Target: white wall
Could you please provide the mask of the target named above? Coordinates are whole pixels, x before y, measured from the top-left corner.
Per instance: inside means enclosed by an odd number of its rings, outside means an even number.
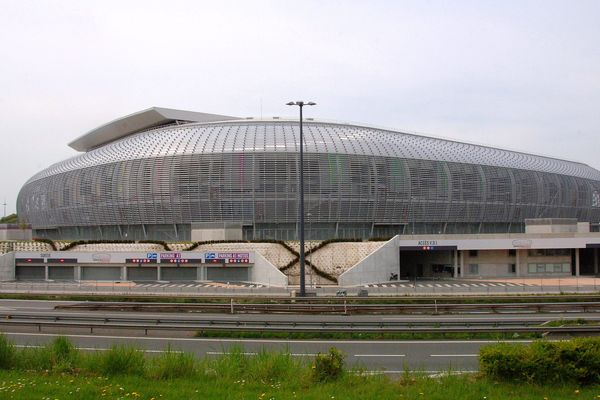
[[[399,242],[399,236],[396,236],[384,244],[378,249],[366,257],[351,268],[339,276],[338,281],[340,286],[353,286],[371,283],[389,282],[391,272],[395,274],[399,273]]]
[[[288,283],[288,277],[259,253],[255,253],[255,262],[253,267],[251,267],[250,274],[250,279],[252,282],[270,286],[287,287]]]
[[[0,256],[0,281],[15,280],[15,273],[14,252],[10,252]]]

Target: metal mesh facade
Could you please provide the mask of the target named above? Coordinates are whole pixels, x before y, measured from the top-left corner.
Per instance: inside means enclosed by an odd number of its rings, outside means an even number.
[[[242,225],[245,238],[295,239],[297,215],[298,121],[239,120],[215,123],[200,123],[162,127],[131,135],[51,166],[32,177],[20,191],[17,207],[19,216],[31,223],[39,236],[70,238],[111,238],[189,240],[192,224],[229,223]],[[360,237],[389,236],[399,233],[466,233],[523,231],[524,218],[574,218],[597,223],[600,219],[600,172],[584,164],[392,131],[352,125],[306,121],[304,128],[305,150],[305,199],[307,238]]]

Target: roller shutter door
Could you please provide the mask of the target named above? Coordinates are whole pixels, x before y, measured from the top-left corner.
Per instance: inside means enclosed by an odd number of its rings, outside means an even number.
[[[68,266],[50,266],[48,269],[48,278],[52,280],[74,280],[74,267]]]
[[[118,267],[81,267],[81,280],[99,280],[116,281],[121,280],[121,269]]]
[[[177,267],[166,267],[161,269],[161,280],[170,281],[193,281],[197,280],[197,268],[195,267],[175,268]]]
[[[129,281],[154,281],[158,280],[158,269],[155,267],[127,267],[127,277]]]
[[[17,280],[45,280],[45,268],[42,266],[31,266],[17,266],[15,270],[15,276]]]
[[[213,281],[229,282],[248,281],[249,279],[249,268],[245,267],[207,267],[207,279]]]

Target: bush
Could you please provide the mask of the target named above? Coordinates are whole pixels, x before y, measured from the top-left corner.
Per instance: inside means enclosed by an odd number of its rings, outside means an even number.
[[[195,359],[192,354],[178,352],[174,352],[169,349],[168,351],[153,359],[150,369],[149,376],[156,379],[169,379],[191,377],[196,373],[196,364]]]
[[[75,347],[66,337],[60,336],[55,339],[47,346],[50,357],[50,360],[52,369],[62,371],[71,371],[75,368],[79,354],[78,350]]]
[[[344,369],[343,370],[344,362],[344,357],[343,353],[332,346],[327,354],[318,353],[315,358],[315,362],[313,366],[313,376],[316,381],[321,382],[333,381],[342,376]]]
[[[97,354],[95,358],[92,362],[89,368],[108,376],[115,375],[133,375],[142,376],[145,370],[145,361],[144,354],[139,350],[135,348],[126,346],[113,346],[110,350]]]
[[[248,378],[254,381],[269,382],[290,380],[294,381],[299,378],[299,373],[302,369],[299,361],[294,360],[293,356],[288,352],[279,352],[262,349],[256,356],[251,359],[247,366],[247,374]]]
[[[0,335],[0,369],[10,369],[15,366],[16,356],[16,352],[14,344],[7,340],[7,339],[4,335]]]
[[[502,343],[486,346],[480,350],[480,370],[485,374],[493,378],[508,380],[515,380],[523,382],[543,384],[550,382],[565,383],[596,384],[600,383],[600,338],[581,338],[568,341],[553,342],[541,341],[535,342],[527,346]]]
[[[19,368],[26,370],[31,370],[48,371],[52,370],[60,372],[72,372],[77,366],[79,359],[79,352],[67,338],[62,336],[56,338],[51,342],[42,347],[35,347],[25,348],[21,350],[17,361]]]

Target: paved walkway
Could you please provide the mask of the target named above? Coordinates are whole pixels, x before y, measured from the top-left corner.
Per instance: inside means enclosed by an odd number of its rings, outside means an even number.
[[[358,294],[360,290],[366,289],[369,296],[404,295],[472,295],[575,293],[600,293],[600,278],[590,277],[530,278],[507,278],[424,280],[413,282],[390,282],[345,288],[349,296]],[[251,283],[187,282],[101,282],[90,281],[74,282],[14,281],[12,282],[0,282],[0,292],[9,293],[34,293],[38,292],[67,293],[138,294],[176,295],[251,295],[274,296],[289,296],[292,291],[299,292],[298,286],[291,286],[287,288],[272,287]],[[340,288],[336,286],[307,287],[307,291],[314,292],[319,296],[333,296]]]

